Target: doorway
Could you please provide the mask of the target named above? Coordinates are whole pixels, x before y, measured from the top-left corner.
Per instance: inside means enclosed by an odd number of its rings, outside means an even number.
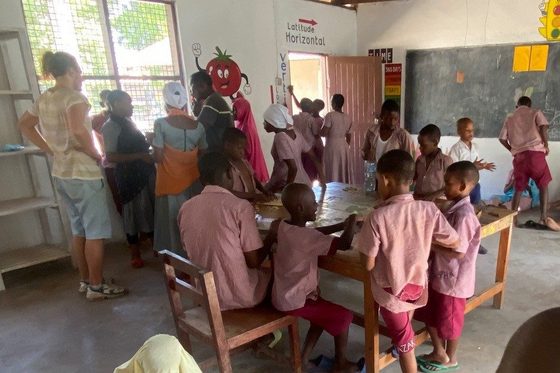
[[[288,56],[291,85],[294,87],[294,95],[299,101],[303,98],[308,98],[312,100],[320,99],[327,103],[325,60],[324,55],[314,54],[298,53],[290,52]],[[295,102],[289,103],[294,115],[300,112],[295,103]],[[328,112],[327,104],[320,114],[323,116]]]

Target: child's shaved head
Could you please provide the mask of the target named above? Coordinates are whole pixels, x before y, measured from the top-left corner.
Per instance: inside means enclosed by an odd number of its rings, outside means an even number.
[[[211,153],[206,153],[199,159],[198,164],[200,175],[200,181],[205,185],[213,185],[224,186],[224,180],[229,178],[227,176],[231,169],[231,165],[228,159],[224,154],[217,152],[209,152]]]
[[[420,130],[419,135],[425,137],[425,138],[430,140],[432,143],[437,144],[439,143],[441,136],[441,132],[439,128],[439,127],[434,124],[428,124]]]
[[[466,117],[462,118],[460,118],[457,122],[457,130],[460,131],[465,128],[468,124],[473,123],[474,123],[470,118]]]
[[[281,199],[283,205],[292,217],[303,213],[302,209],[303,210],[307,210],[314,206],[315,202],[315,196],[312,189],[308,185],[299,183],[292,183],[285,187],[282,193]]]
[[[395,149],[397,150],[392,150],[384,154],[379,160],[377,166],[377,173],[383,175],[392,177],[396,181],[402,184],[409,183],[413,180],[415,172],[415,163],[411,155],[406,151]]]
[[[446,171],[447,174],[456,178],[466,184],[477,184],[479,181],[479,171],[473,163],[469,161],[460,161],[450,165]]]

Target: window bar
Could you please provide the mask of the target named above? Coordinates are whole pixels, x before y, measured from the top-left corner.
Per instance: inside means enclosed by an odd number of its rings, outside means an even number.
[[[108,47],[110,51],[111,59],[113,66],[115,78],[117,89],[122,90],[118,68],[116,56],[116,52],[114,46],[114,41],[111,28],[109,10],[107,0],[101,0],[102,5],[104,14],[106,29],[108,36],[109,40]]]

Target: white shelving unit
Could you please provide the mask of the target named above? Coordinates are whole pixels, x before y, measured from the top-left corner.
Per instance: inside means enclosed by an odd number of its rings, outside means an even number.
[[[0,252],[0,291],[5,289],[2,275],[8,272],[70,256],[65,224],[50,175],[50,160],[39,148],[28,145],[17,128],[17,120],[38,96],[39,92],[31,51],[25,31],[17,29],[0,29],[0,146],[8,143],[25,144],[24,149],[12,152],[0,152],[0,224],[4,225],[16,222],[17,232],[13,236],[0,239],[0,243],[10,242],[9,248],[3,246]],[[29,231],[20,222],[29,222]],[[18,238],[23,244],[17,244]]]

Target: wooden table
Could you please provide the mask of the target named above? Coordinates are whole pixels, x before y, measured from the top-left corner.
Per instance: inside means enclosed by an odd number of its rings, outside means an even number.
[[[387,336],[385,326],[379,324],[378,307],[373,298],[371,288],[370,275],[361,265],[358,250],[339,252],[333,256],[319,257],[319,268],[362,282],[364,297],[364,315],[355,313],[353,323],[364,327],[366,371],[378,373],[382,369],[395,361],[391,354],[391,348],[384,352],[380,352],[379,339],[380,334]],[[501,208],[488,206],[484,208],[479,219],[482,226],[481,235],[483,239],[499,232],[500,236],[495,277],[495,283],[481,293],[469,299],[464,313],[471,311],[493,297],[493,306],[498,309],[502,307],[505,290],[512,229],[515,212]],[[365,216],[381,201],[375,196],[366,196],[361,188],[339,183],[329,183],[317,216],[316,226],[321,226],[339,223],[352,213]],[[286,212],[281,207],[257,206],[257,210],[260,216],[258,222],[260,229],[266,230],[267,226],[275,218],[286,216]],[[429,338],[426,328],[416,331],[416,344],[419,345]],[[315,190],[316,196],[320,200],[320,190]]]

